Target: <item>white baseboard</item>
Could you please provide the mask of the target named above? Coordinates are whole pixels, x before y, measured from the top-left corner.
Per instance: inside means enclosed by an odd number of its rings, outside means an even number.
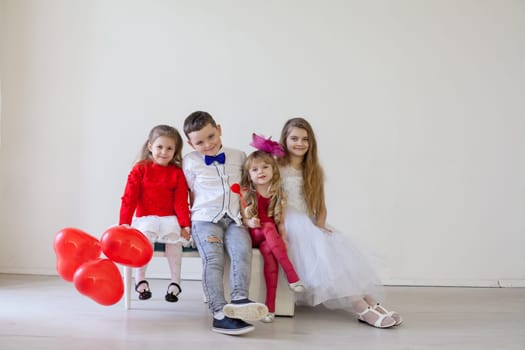
[[[382,281],[384,286],[405,286],[452,287],[479,287],[502,288],[525,288],[525,279],[519,279],[483,280],[428,280],[412,279],[408,280],[400,279],[387,279]],[[181,276],[183,280],[201,280],[202,276],[202,263],[200,257],[184,257],[182,265]],[[169,278],[169,270],[165,258],[157,258],[151,260],[147,273],[147,278],[154,278],[165,279]],[[56,269],[28,269],[6,268],[0,268],[0,273],[13,274],[46,275],[57,276]]]
[[[8,268],[0,268],[0,273],[7,274],[33,275],[52,276],[58,276],[56,269],[36,269],[30,268],[30,269]]]
[[[383,284],[387,286],[411,286],[456,287],[488,287],[492,288],[509,287],[525,287],[525,280],[411,280],[393,279],[388,280],[384,280]]]
[[[525,280],[499,280],[499,283],[500,287],[518,287],[525,288]]]
[[[202,263],[200,257],[184,257],[181,268],[181,277],[185,280],[202,280]],[[166,259],[167,258],[156,258],[151,260],[146,275],[149,278],[169,279],[170,274]],[[56,269],[28,269],[6,268],[0,268],[0,273],[30,275],[39,275],[58,276]],[[121,265],[118,265],[120,270]]]

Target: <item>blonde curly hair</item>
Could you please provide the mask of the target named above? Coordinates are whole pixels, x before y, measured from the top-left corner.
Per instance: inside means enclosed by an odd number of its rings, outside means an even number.
[[[273,156],[263,151],[258,150],[251,153],[246,159],[244,163],[241,182],[241,191],[243,194],[244,203],[241,212],[245,219],[250,219],[258,216],[258,204],[256,191],[252,181],[251,182],[249,171],[255,161],[261,161],[271,166],[272,167],[273,175],[270,181],[269,191],[270,195],[270,201],[267,213],[268,217],[272,217],[277,226],[281,221],[285,202],[281,186],[281,179],[279,169],[277,162]]]

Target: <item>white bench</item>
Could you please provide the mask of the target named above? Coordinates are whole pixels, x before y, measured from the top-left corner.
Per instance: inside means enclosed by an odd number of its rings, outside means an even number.
[[[258,249],[252,249],[252,262],[251,281],[249,289],[249,298],[259,302],[264,303],[266,290],[263,272],[263,259]],[[295,308],[295,294],[290,289],[282,268],[279,268],[279,276],[276,300],[276,308],[275,312],[277,316],[293,316]],[[132,274],[132,268],[124,266],[123,276],[124,278],[124,303],[125,309],[131,309],[131,295],[133,283]],[[229,259],[226,259],[224,278],[225,295],[229,296],[230,291],[228,278],[229,274],[230,264]],[[190,250],[186,249],[183,253],[183,257],[199,257],[197,250]],[[152,257],[165,257],[164,252],[155,250]]]

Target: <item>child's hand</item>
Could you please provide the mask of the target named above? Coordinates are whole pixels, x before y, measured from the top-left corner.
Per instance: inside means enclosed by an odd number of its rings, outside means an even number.
[[[181,230],[181,237],[189,241],[191,236],[191,231],[190,227],[183,227]]]
[[[245,220],[246,222],[246,226],[248,226],[250,228],[256,228],[260,227],[260,222],[259,218],[255,217],[253,217],[253,218]]]

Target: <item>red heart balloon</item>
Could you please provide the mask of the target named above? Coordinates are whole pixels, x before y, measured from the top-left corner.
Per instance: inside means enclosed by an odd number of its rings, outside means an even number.
[[[64,228],[57,233],[54,240],[54,249],[57,259],[56,267],[59,275],[67,281],[73,281],[73,276],[77,268],[86,262],[98,258],[101,252],[101,245],[97,238],[94,237],[79,229],[73,228]]]
[[[122,297],[124,291],[124,287],[121,274],[117,266],[113,262],[108,259],[99,258],[99,259],[89,261],[81,265],[74,274],[74,283],[75,287],[80,293],[89,297],[101,305],[112,305],[118,302]]]
[[[143,266],[149,262],[153,255],[153,248],[152,244],[145,235],[138,230],[130,227],[121,225],[122,226],[115,226],[108,229],[103,233],[100,240],[102,251],[107,257],[113,261],[129,267],[139,267]]]

